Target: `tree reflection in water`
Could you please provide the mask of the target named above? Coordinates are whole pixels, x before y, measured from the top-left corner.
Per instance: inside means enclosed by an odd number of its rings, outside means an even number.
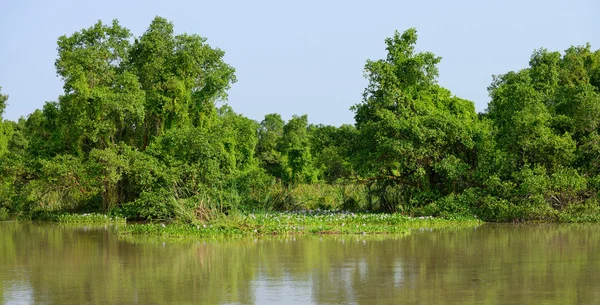
[[[591,304],[600,298],[600,228],[593,225],[483,225],[477,228],[418,231],[403,237],[386,236],[304,236],[281,238],[187,241],[126,238],[120,238],[107,227],[75,227],[47,224],[0,222],[0,292],[4,303],[85,304],[396,304],[523,304],[531,303]]]

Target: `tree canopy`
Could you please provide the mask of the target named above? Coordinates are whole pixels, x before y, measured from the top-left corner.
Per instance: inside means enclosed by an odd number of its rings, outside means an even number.
[[[534,50],[527,68],[495,76],[489,87],[490,102],[485,112],[477,114],[472,102],[456,96],[438,84],[438,65],[442,59],[430,52],[417,51],[417,30],[409,29],[385,39],[386,57],[365,62],[364,75],[368,82],[360,102],[353,106],[355,124],[336,127],[310,123],[307,115],[294,115],[286,121],[277,113],[267,114],[260,123],[241,115],[225,104],[229,88],[236,82],[235,69],[224,61],[225,52],[208,44],[207,39],[196,34],[176,34],[174,24],[157,16],[141,36],[135,37],[116,20],[107,25],[100,21],[88,28],[58,38],[56,70],[63,82],[63,94],[17,122],[0,120],[0,209],[16,212],[75,211],[104,211],[138,219],[175,219],[190,222],[203,221],[234,210],[327,208],[394,212],[448,217],[477,215],[491,221],[540,220],[600,220],[600,82],[600,50],[593,51],[590,45],[574,46],[561,53],[542,49]],[[0,119],[9,98],[0,92]]]
[[[438,70],[436,66],[442,59],[429,52],[414,52],[417,38],[416,30],[410,29],[401,34],[396,32],[392,38],[386,39],[387,58],[375,61],[368,60],[365,66],[365,74],[369,82],[363,96],[363,102],[354,106],[355,116],[360,145],[356,156],[362,174],[366,177],[371,177],[383,186],[382,192],[390,192],[390,186],[398,189],[404,195],[411,197],[417,194],[425,194],[440,195],[459,190],[469,179],[469,170],[474,164],[473,126],[477,118],[473,103],[454,96],[447,89],[440,87],[437,83]]]

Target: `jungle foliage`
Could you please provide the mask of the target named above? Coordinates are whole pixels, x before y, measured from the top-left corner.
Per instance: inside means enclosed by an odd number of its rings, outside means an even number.
[[[210,220],[237,210],[274,210],[325,209],[374,211],[443,217],[476,215],[487,221],[598,221],[600,217],[600,50],[593,51],[590,45],[571,47],[563,53],[540,49],[533,52],[528,68],[496,76],[488,89],[491,100],[485,112],[477,114],[472,102],[458,97],[437,83],[439,57],[429,52],[416,52],[417,33],[414,28],[385,39],[387,58],[367,61],[364,70],[368,83],[361,102],[353,106],[355,125],[330,126],[310,124],[306,115],[294,116],[286,122],[279,114],[267,114],[260,123],[246,118],[223,103],[232,84],[236,82],[235,69],[224,61],[224,51],[210,46],[206,38],[193,34],[175,34],[172,22],[157,16],[139,38],[115,21],[110,24],[99,22],[91,27],[59,38],[55,67],[64,84],[64,94],[19,121],[0,121],[0,210],[27,214],[43,211],[107,212],[132,219],[172,219],[194,223]],[[9,97],[0,93],[0,117]]]

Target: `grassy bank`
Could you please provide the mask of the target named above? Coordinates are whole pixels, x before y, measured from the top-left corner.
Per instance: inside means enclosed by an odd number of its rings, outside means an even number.
[[[82,224],[93,224],[116,223],[125,223],[126,221],[125,217],[107,215],[98,213],[92,213],[76,214],[61,212],[39,212],[26,216],[26,219],[34,221],[51,221],[63,223]]]
[[[338,212],[315,210],[317,211],[283,212],[271,213],[263,212],[259,213],[237,214],[221,217],[208,222],[193,224],[169,223],[154,223],[132,224],[118,228],[121,234],[132,235],[138,234],[171,237],[200,237],[223,236],[261,236],[284,235],[319,234],[404,234],[412,229],[427,228],[425,229],[459,226],[476,226],[481,222],[475,218],[447,219],[424,217],[413,218],[399,214],[385,214]]]

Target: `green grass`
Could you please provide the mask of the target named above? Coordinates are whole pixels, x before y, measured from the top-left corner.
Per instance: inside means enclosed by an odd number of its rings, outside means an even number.
[[[262,236],[312,234],[406,234],[412,229],[453,227],[458,226],[476,226],[481,222],[474,218],[454,219],[447,219],[427,217],[414,218],[398,214],[357,213],[324,211],[316,210],[317,211],[285,212],[269,213],[265,212],[244,214],[240,213],[222,217],[212,221],[199,224],[163,223],[130,224],[119,228],[119,233],[129,235],[137,234],[172,237],[180,237],[184,236],[195,237],[228,236]]]
[[[122,217],[116,216],[109,216],[104,214],[96,213],[75,214],[63,213],[57,213],[50,212],[46,213],[39,213],[32,215],[31,220],[38,221],[53,221],[62,223],[83,224],[91,224],[114,223],[125,223],[126,219]]]

